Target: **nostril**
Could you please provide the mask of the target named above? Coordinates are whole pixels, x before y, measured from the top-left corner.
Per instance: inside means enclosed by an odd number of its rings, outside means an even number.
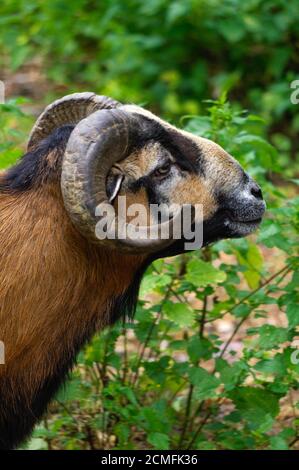
[[[259,199],[263,199],[262,191],[261,190],[259,186],[257,185],[253,185],[251,188],[251,193],[255,198]]]

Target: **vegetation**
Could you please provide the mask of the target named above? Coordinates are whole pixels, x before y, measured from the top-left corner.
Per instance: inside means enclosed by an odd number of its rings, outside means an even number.
[[[299,323],[298,306],[299,265],[298,258],[299,203],[298,188],[298,107],[290,103],[290,82],[295,79],[298,68],[298,8],[296,0],[252,0],[245,2],[238,0],[152,0],[148,3],[137,0],[94,2],[87,0],[40,2],[3,0],[0,9],[0,42],[3,48],[2,60],[9,76],[15,74],[34,57],[41,58],[42,72],[48,77],[49,97],[89,89],[127,101],[142,103],[188,130],[216,141],[239,160],[244,167],[261,184],[268,208],[267,215],[258,234],[246,239],[223,241],[197,252],[155,262],[149,269],[143,281],[136,315],[97,335],[79,356],[78,365],[65,389],[59,395],[27,447],[33,449],[91,449],[96,448],[137,449],[286,449],[296,447],[299,440],[298,378],[299,374],[298,332]],[[18,158],[32,119],[21,112],[27,107],[23,100],[11,100],[0,107],[0,167],[5,168]]]

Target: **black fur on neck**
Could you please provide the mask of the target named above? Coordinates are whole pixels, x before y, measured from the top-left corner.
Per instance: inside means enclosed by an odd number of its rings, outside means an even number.
[[[38,144],[36,148],[24,155],[15,166],[11,167],[5,174],[4,179],[0,184],[0,191],[21,192],[27,191],[44,183],[60,178],[61,170],[61,163],[64,152],[71,133],[74,129],[74,125],[65,125],[53,131],[51,135],[47,137]],[[51,162],[46,158],[52,153]]]

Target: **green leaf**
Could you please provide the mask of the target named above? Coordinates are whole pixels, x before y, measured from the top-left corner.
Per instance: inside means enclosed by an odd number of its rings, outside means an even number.
[[[251,334],[259,333],[260,337],[258,343],[260,348],[265,349],[271,349],[276,347],[280,344],[288,340],[289,338],[289,332],[287,328],[281,328],[266,324],[259,328],[254,328],[248,329],[248,333]]]
[[[239,387],[232,391],[229,395],[234,402],[238,411],[240,412],[242,417],[246,420],[253,429],[257,429],[264,425],[266,428],[270,429],[275,418],[279,411],[279,400],[278,396],[264,389],[249,387]]]
[[[211,374],[201,367],[192,367],[189,371],[189,377],[191,382],[195,387],[195,394],[198,399],[204,399],[214,397],[216,389],[220,384],[220,382],[215,376]]]
[[[298,304],[293,303],[289,303],[287,306],[286,313],[288,320],[288,324],[290,329],[294,328],[299,325],[299,311]]]
[[[147,439],[150,444],[157,450],[168,450],[169,448],[169,441],[170,437],[168,435],[158,432],[153,432],[148,435]]]
[[[47,450],[48,448],[47,442],[44,439],[40,438],[32,438],[29,442],[27,446],[27,449],[30,450]]]
[[[74,400],[80,397],[81,381],[79,377],[75,376],[76,377],[72,377],[72,380],[67,382],[63,388],[58,392],[57,397],[56,397],[59,402],[66,402]]]
[[[279,436],[271,436],[270,439],[270,448],[273,450],[288,450],[289,448],[289,447],[286,441],[283,437]]]
[[[166,274],[158,274],[150,273],[145,276],[142,281],[140,291],[140,297],[143,298],[154,291],[162,288],[170,284],[171,282],[171,276],[170,276]]]
[[[263,257],[262,253],[260,249],[257,245],[253,243],[249,243],[249,249],[247,253],[247,258],[249,265],[250,265],[257,270],[261,269],[263,265]]]
[[[245,272],[244,271],[244,276],[250,288],[254,289],[258,287],[261,276],[261,271],[263,264],[263,257],[261,252],[257,245],[253,244],[255,243],[248,242],[249,249],[245,252],[237,251],[237,256],[239,263],[247,268]]]
[[[192,362],[196,362],[200,359],[206,359],[206,360],[211,358],[214,351],[217,349],[213,347],[213,345],[208,339],[204,338],[199,338],[198,334],[193,336],[188,340],[187,345],[187,350],[190,358]]]
[[[163,384],[163,383],[166,379],[166,370],[169,364],[170,358],[169,356],[163,356],[163,357],[158,360],[159,361],[149,362],[145,363],[144,366],[147,373],[150,378],[161,385]]]
[[[247,282],[249,287],[252,289],[256,289],[259,285],[259,284],[261,277],[260,273],[254,270],[248,270],[244,272],[244,276]]]
[[[230,366],[225,360],[221,359],[216,359],[216,369],[220,374],[221,381],[225,386],[226,391],[233,390],[243,376],[247,373],[248,367],[243,361],[237,361]]]
[[[166,314],[168,318],[181,327],[189,327],[193,326],[195,322],[195,318],[194,313],[192,309],[188,304],[178,303],[173,303],[169,301],[164,303],[163,310],[165,314]]]
[[[276,354],[273,358],[266,360],[259,361],[254,367],[254,369],[266,374],[272,374],[276,376],[283,376],[285,375],[287,371],[286,362],[284,355],[280,354]]]
[[[216,268],[211,264],[204,261],[200,259],[192,259],[187,266],[187,272],[185,276],[186,280],[198,287],[204,287],[210,284],[215,284],[224,282],[226,278],[226,273]]]
[[[241,40],[246,33],[246,29],[242,23],[242,17],[238,18],[234,17],[235,18],[222,18],[218,25],[218,30],[224,37],[229,43],[235,43]]]
[[[233,311],[235,316],[238,317],[246,317],[250,313],[252,309],[253,308],[246,304],[239,304]]]
[[[273,223],[266,224],[262,224],[261,228],[259,233],[258,240],[259,243],[263,242],[264,244],[267,240],[271,240],[273,236],[279,233],[280,231],[280,227],[272,222]]]
[[[159,403],[155,402],[148,406],[143,408],[140,412],[140,417],[142,421],[144,429],[149,433],[160,433],[162,429],[164,432],[168,434],[170,430],[170,423],[168,418],[168,414],[169,409],[159,405]]]

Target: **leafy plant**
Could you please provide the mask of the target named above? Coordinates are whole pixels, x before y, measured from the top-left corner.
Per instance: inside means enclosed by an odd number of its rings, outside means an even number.
[[[49,80],[49,89],[52,94],[53,82],[63,90],[75,91],[88,89],[129,102],[147,103],[156,111],[174,119],[184,114],[202,114],[203,108],[201,102],[206,96],[218,97],[221,92],[231,90],[231,99],[242,106],[255,110],[267,121],[268,137],[279,149],[285,172],[289,173],[298,158],[297,138],[299,126],[297,107],[290,102],[290,83],[298,77],[298,28],[299,12],[297,0],[246,0],[152,0],[148,2],[137,0],[95,2],[91,0],[54,0],[50,2],[21,0],[2,0],[0,7],[0,68],[15,71],[33,59],[38,60],[42,65],[42,70]],[[292,165],[288,165],[290,154]]]
[[[22,131],[21,121],[25,124],[29,119],[20,109],[20,105],[27,101],[19,97],[18,99],[12,99],[4,104],[0,104],[0,169],[8,166],[12,164],[21,156],[22,152],[18,145],[25,137],[25,133]],[[18,128],[16,127],[16,123],[18,123]]]

